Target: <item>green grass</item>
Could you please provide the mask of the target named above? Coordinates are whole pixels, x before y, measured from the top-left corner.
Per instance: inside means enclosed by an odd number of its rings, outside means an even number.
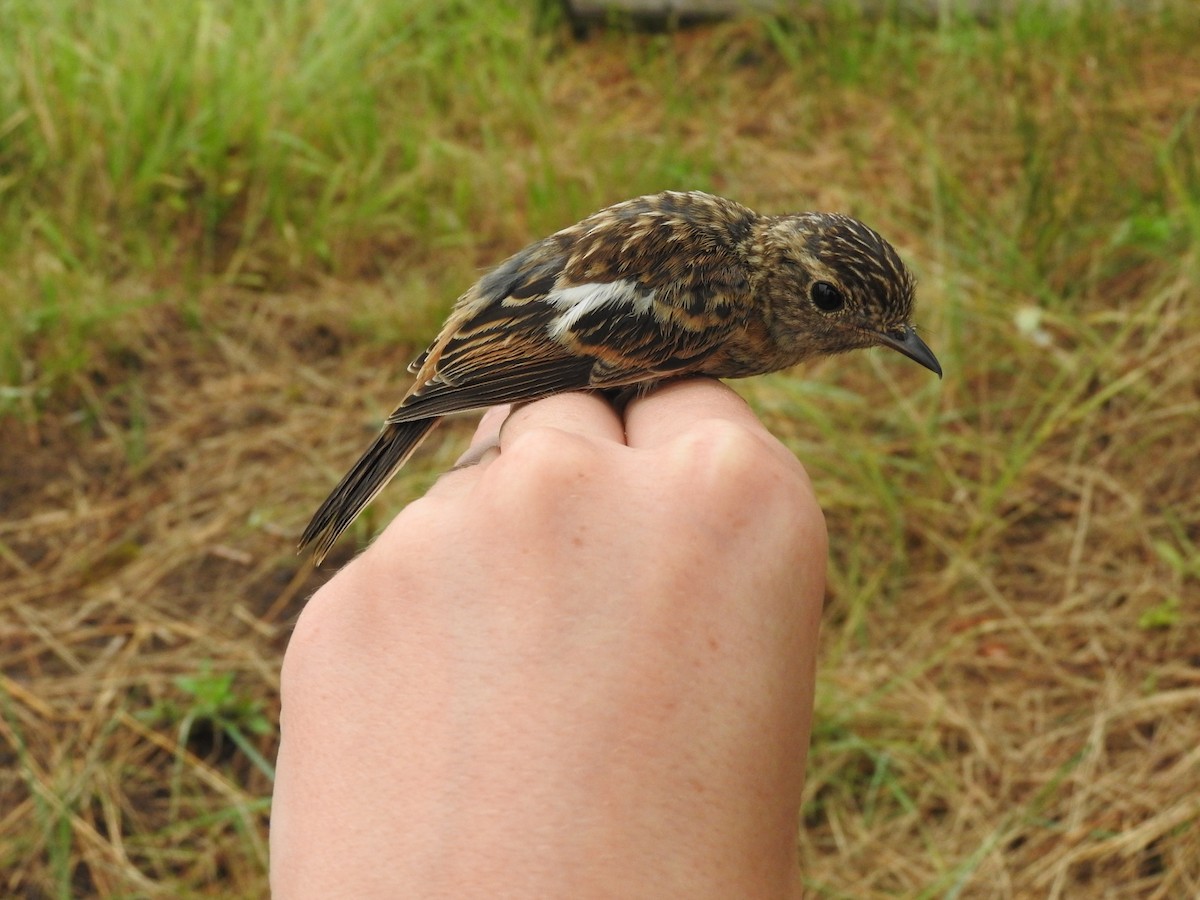
[[[806,463],[831,532],[829,600],[801,850],[813,897],[1186,896],[1200,881],[1195,652],[1200,633],[1200,470],[1194,442],[1200,414],[1200,20],[1185,0],[1133,14],[1032,3],[987,24],[960,15],[863,17],[851,3],[786,21],[750,20],[666,35],[599,29],[584,44],[534,24],[534,3],[94,0],[85,4],[0,0],[0,441],[0,627],[0,727],[12,813],[0,809],[0,893],[36,896],[260,896],[264,890],[265,830],[284,624],[312,588],[291,549],[304,520],[402,392],[409,351],[429,338],[452,301],[487,264],[615,199],[667,188],[709,188],[770,212],[827,207],[861,216],[894,241],[919,275],[917,321],[947,372],[940,384],[892,355],[859,354],[739,384],[763,419]],[[455,459],[462,428],[454,425],[406,470],[350,535],[360,542]]]
[[[612,123],[563,120],[546,67],[554,42],[534,34],[520,4],[343,3],[137,2],[97,1],[80,10],[69,4],[6,2],[0,10],[7,25],[0,35],[0,200],[0,263],[10,274],[0,286],[10,327],[0,353],[8,379],[19,378],[17,361],[46,326],[35,294],[76,295],[83,272],[108,278],[170,275],[192,289],[214,278],[251,287],[291,285],[323,274],[350,277],[388,270],[396,257],[511,239],[513,211],[521,213],[533,231],[549,229],[615,197],[671,184],[694,184],[713,163],[690,148],[683,153],[674,126],[655,136],[614,133],[597,155],[571,161],[562,144],[587,146]],[[55,297],[51,328],[90,334],[97,322],[85,303],[73,306]],[[664,108],[672,124],[694,113],[696,100],[683,90]],[[638,69],[665,86],[671,76],[651,48]],[[45,356],[52,369],[77,367],[69,347]]]

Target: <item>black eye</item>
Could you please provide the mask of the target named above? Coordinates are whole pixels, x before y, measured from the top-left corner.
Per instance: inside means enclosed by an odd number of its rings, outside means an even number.
[[[819,310],[829,313],[835,312],[843,308],[846,302],[842,292],[830,283],[823,281],[818,281],[812,285],[810,293],[812,302]]]

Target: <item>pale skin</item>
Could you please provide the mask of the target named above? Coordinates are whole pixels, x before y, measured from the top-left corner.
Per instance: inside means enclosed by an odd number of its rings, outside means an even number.
[[[710,379],[670,384],[630,403],[622,416],[595,395],[568,394],[484,415],[466,459],[474,464],[450,472],[396,517],[374,544],[316,593],[297,623],[282,669],[282,737],[271,824],[271,883],[275,898],[506,897],[799,897],[796,845],[827,547],[824,521],[804,469],[730,389]]]

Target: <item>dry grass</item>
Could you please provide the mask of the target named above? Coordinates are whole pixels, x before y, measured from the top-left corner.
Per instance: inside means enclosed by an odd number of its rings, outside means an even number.
[[[98,305],[123,311],[81,330],[32,332],[0,426],[0,797],[0,894],[16,896],[262,896],[280,656],[302,601],[353,550],[347,541],[325,571],[310,573],[292,552],[301,525],[400,392],[410,343],[422,339],[477,267],[609,200],[654,187],[705,186],[773,211],[807,205],[857,211],[895,240],[921,272],[921,320],[948,373],[942,385],[881,355],[848,358],[743,384],[747,397],[809,466],[829,518],[834,556],[801,851],[812,897],[1200,897],[1200,204],[1197,27],[1164,22],[993,33],[966,25],[934,30],[892,22],[843,34],[842,55],[808,61],[837,31],[792,35],[764,25],[719,26],[668,38],[609,36],[547,54],[541,108],[508,134],[438,138],[463,174],[464,232],[352,227],[332,242],[334,279],[301,253],[289,291],[255,291],[203,273],[181,286],[166,265],[71,276]],[[408,469],[354,533],[359,542],[449,462],[463,434],[450,428]],[[46,260],[35,253],[0,279],[6,297],[45,280]],[[240,255],[260,266],[286,255],[269,241]],[[284,267],[266,281],[290,283]]]

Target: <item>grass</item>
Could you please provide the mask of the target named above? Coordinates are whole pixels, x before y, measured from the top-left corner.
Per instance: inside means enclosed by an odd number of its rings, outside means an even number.
[[[1029,4],[1004,19],[861,17],[848,6],[818,17],[718,24],[665,36],[598,30],[584,43],[533,26],[533,4],[97,1],[80,6],[0,0],[0,696],[0,893],[16,896],[262,896],[281,651],[303,599],[328,572],[306,573],[293,553],[296,533],[403,389],[403,365],[478,271],[530,240],[616,199],[663,188],[711,188],[768,211],[829,207],[860,215],[893,240],[920,275],[918,320],[948,373],[942,384],[877,353],[850,357],[739,384],[764,419],[807,463],[828,516],[833,549],[818,706],[800,846],[811,897],[1171,897],[1200,895],[1200,459],[1195,451],[1200,408],[1200,22],[1184,0],[1139,13],[1070,12]],[[360,542],[455,457],[461,426],[424,451],[352,534]]]

